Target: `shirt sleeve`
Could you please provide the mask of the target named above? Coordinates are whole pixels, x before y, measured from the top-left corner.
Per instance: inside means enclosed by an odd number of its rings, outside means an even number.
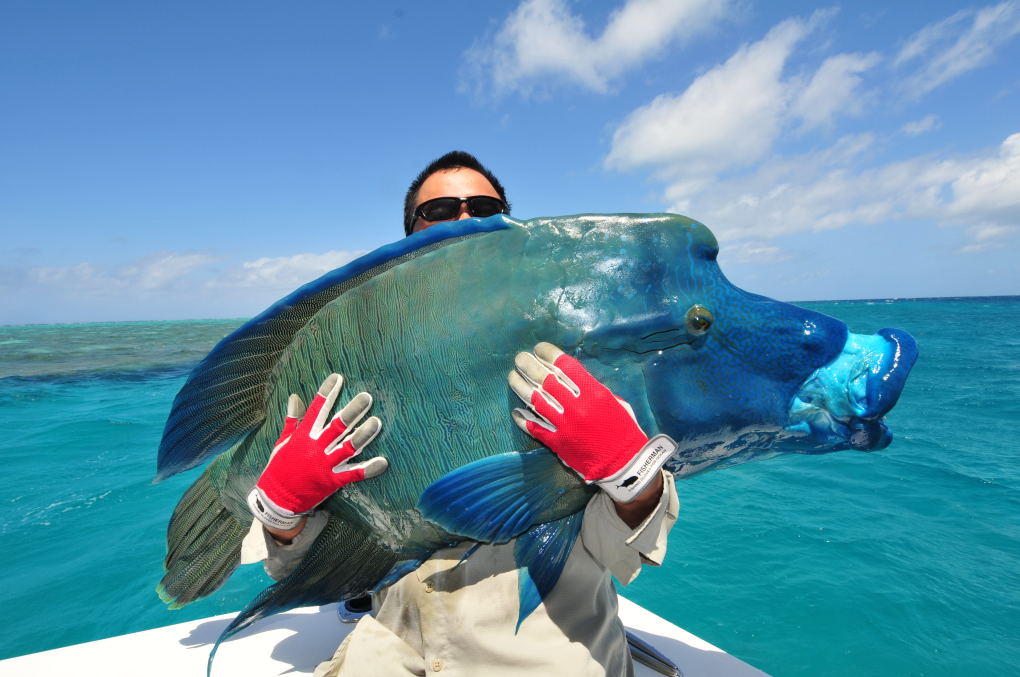
[[[256,525],[263,539],[265,554],[264,568],[267,574],[275,580],[279,580],[285,577],[294,570],[307,553],[317,536],[321,533],[328,521],[328,513],[323,510],[318,510],[309,516],[302,531],[287,545],[279,545],[257,520],[253,526],[253,533]]]
[[[663,476],[663,490],[658,504],[640,525],[632,529],[616,514],[615,505],[607,494],[600,492],[593,497],[586,508],[581,529],[581,540],[585,548],[595,560],[607,568],[621,584],[627,585],[636,578],[643,563],[658,566],[665,558],[668,534],[677,518],[679,510],[679,501],[672,474],[661,470]]]

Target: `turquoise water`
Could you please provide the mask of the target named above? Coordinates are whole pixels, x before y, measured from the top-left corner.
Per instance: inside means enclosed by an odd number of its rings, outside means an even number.
[[[785,457],[710,473],[681,482],[682,517],[672,533],[667,563],[660,569],[648,569],[624,593],[648,608],[768,672],[780,675],[1013,675],[1020,662],[1020,297],[1005,298],[812,303],[804,305],[844,320],[858,333],[899,326],[916,336],[922,353],[900,402],[888,418],[896,438],[889,450],[871,454],[848,452],[816,457]],[[240,320],[15,327],[0,327],[0,455],[3,471],[0,477],[0,612],[8,621],[0,638],[0,658],[236,610],[268,582],[257,566],[243,568],[214,596],[179,611],[168,612],[152,590],[160,577],[165,525],[172,508],[197,471],[151,486],[156,446],[169,405],[191,366]]]

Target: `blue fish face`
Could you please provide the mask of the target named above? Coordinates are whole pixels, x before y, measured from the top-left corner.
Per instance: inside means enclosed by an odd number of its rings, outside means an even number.
[[[883,329],[874,335],[850,334],[840,354],[830,363],[818,369],[807,379],[793,398],[790,408],[790,423],[787,428],[791,442],[805,448],[807,452],[846,449],[869,451],[885,449],[893,437],[881,419],[895,404],[917,355],[916,343],[910,335],[896,329]]]
[[[591,243],[591,265],[585,278],[558,290],[560,324],[582,329],[576,353],[594,373],[634,406],[637,419],[648,430],[666,432],[681,444],[667,468],[679,476],[783,453],[822,453],[844,449],[873,450],[886,447],[892,438],[881,419],[896,401],[918,351],[912,338],[903,331],[885,330],[871,337],[849,333],[845,323],[825,315],[746,292],[729,283],[717,265],[718,246],[708,228],[680,216],[644,216],[639,220],[628,217],[577,217],[576,223],[589,226],[580,240]]]

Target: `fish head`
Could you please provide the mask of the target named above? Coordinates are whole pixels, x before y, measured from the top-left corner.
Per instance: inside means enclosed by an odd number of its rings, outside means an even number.
[[[898,399],[918,352],[914,339],[902,330],[884,329],[873,335],[853,334],[843,322],[823,314],[744,291],[727,280],[717,264],[718,242],[705,225],[676,215],[574,216],[578,248],[574,260],[591,259],[580,269],[592,272],[555,289],[559,326],[575,328],[574,353],[599,378],[632,405],[644,430],[667,433],[680,445],[667,467],[680,476],[784,453],[823,453],[846,449],[871,451],[887,447],[893,437],[882,419]]]

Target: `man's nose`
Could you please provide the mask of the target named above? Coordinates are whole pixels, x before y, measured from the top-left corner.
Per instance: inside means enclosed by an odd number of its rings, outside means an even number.
[[[456,220],[463,220],[471,217],[469,212],[467,202],[461,202],[460,204],[458,216],[457,216]]]

